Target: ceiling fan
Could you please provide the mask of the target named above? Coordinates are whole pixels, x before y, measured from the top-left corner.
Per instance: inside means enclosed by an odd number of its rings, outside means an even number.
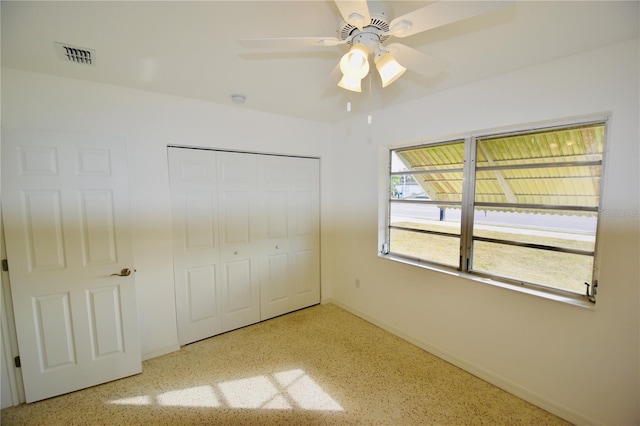
[[[349,45],[351,49],[339,60],[339,69],[343,75],[337,86],[352,91],[361,92],[361,81],[370,71],[369,55],[373,55],[374,62],[382,82],[382,87],[386,87],[398,79],[408,69],[402,63],[421,74],[433,72],[433,66],[441,67],[443,61],[400,43],[386,43],[393,37],[402,38],[486,13],[499,8],[509,5],[510,1],[474,1],[468,2],[446,1],[438,1],[392,19],[381,7],[382,3],[377,1],[371,2],[371,10],[366,0],[335,1],[342,19],[337,28],[337,37],[299,37],[243,39],[238,42],[247,47],[315,47]]]

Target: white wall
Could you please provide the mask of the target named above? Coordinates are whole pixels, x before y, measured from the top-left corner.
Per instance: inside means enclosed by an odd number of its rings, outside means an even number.
[[[366,117],[358,116],[334,128],[339,149],[333,174],[332,214],[341,218],[332,231],[333,298],[337,303],[483,377],[576,423],[636,424],[640,421],[639,368],[639,173],[639,44],[635,40],[500,76],[436,94],[416,102],[391,107],[373,115],[373,125],[366,125]],[[602,259],[598,300],[593,308],[577,307],[377,257],[379,194],[379,158],[384,148],[473,131],[602,113],[611,113],[605,165],[603,209],[623,216],[602,216],[601,224]],[[355,277],[360,279],[360,289],[354,286]]]
[[[105,135],[126,141],[129,157],[129,170],[136,282],[142,355],[146,359],[178,349],[174,299],[171,214],[166,145],[173,144],[258,152],[321,157],[321,204],[325,207],[330,188],[325,182],[329,175],[330,129],[328,125],[176,97],[8,69],[2,69],[2,99],[3,127]],[[323,298],[329,295],[330,287],[324,278],[322,286]],[[327,270],[322,270],[323,277],[329,277]]]

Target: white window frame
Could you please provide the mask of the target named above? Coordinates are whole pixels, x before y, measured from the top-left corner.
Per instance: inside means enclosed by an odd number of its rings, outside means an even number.
[[[599,239],[605,173],[606,153],[610,116],[598,116],[553,123],[541,123],[491,131],[467,133],[458,137],[450,137],[430,140],[419,144],[388,146],[381,151],[379,169],[384,171],[380,178],[379,255],[383,258],[415,266],[513,290],[575,305],[590,308],[595,305],[599,279],[599,268],[600,260]],[[579,294],[534,283],[530,283],[472,270],[469,266],[472,261],[473,217],[475,206],[475,192],[474,187],[476,172],[475,160],[477,141],[483,139],[585,126],[596,124],[604,124],[604,148],[601,161],[600,190],[597,208],[587,209],[597,213],[597,219],[593,260],[592,280],[589,286],[585,286],[585,294]],[[392,173],[391,156],[392,151],[415,148],[423,146],[444,144],[464,140],[465,157],[463,174],[462,215],[460,226],[461,254],[460,265],[456,268],[426,260],[390,253],[390,222],[391,218],[390,205],[392,201],[389,194]]]

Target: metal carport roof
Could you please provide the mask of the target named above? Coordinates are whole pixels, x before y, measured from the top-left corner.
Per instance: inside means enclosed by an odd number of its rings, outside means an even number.
[[[534,206],[568,206],[598,208],[605,130],[604,122],[580,126],[515,134],[485,137],[477,137],[475,202],[505,204],[509,207],[483,206],[477,209],[494,210],[514,209],[519,204],[524,205],[526,211],[541,211]],[[395,151],[408,171],[429,196],[431,200],[461,202],[463,185],[464,140],[442,144],[428,145]],[[569,214],[590,214],[583,211],[573,211]],[[420,174],[421,170],[429,173]]]

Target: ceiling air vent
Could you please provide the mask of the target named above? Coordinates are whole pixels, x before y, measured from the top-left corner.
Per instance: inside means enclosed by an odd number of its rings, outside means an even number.
[[[81,64],[94,65],[95,63],[95,50],[56,42],[55,44],[58,52],[62,59],[67,61]]]

